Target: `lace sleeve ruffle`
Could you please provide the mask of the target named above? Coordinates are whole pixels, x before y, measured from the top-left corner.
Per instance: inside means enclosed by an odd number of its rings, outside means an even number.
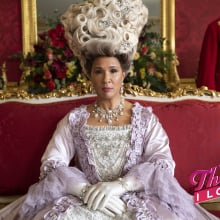
[[[58,167],[64,166],[68,166],[63,162],[61,161],[49,160],[47,161],[45,161],[42,165],[40,169],[40,175],[39,179],[41,180],[45,178],[48,174],[49,173],[51,172]]]
[[[51,171],[47,173],[46,177],[40,181],[34,184],[30,187],[23,203],[19,211],[19,218],[16,220],[22,220],[24,219],[29,220],[33,219],[32,217],[40,210],[50,204],[57,199],[63,196],[69,195],[74,196],[71,190],[76,185],[83,183],[88,183],[85,174],[75,167],[71,167],[63,166],[55,166],[59,164],[53,163],[50,164],[53,165],[57,168],[50,167]],[[75,196],[75,197],[79,203],[81,201]]]
[[[159,169],[164,169],[170,173],[171,174],[173,174],[173,168],[168,161],[164,160],[156,160],[158,161],[154,161],[153,163],[155,166],[159,166],[161,168]]]
[[[164,157],[164,155],[157,153],[159,154],[154,155],[151,159],[147,160],[156,166],[163,170],[165,170],[171,174],[174,175],[174,171],[175,163],[172,159],[168,157]]]

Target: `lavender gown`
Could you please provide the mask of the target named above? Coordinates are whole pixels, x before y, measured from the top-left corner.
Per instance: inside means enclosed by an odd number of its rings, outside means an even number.
[[[16,201],[4,209],[0,211],[0,217],[7,220],[14,219],[32,219],[37,220],[42,219],[53,220],[57,219],[62,220],[111,220],[115,219],[119,220],[130,220],[166,219],[172,220],[176,219],[187,220],[218,219],[193,202],[193,198],[181,187],[173,176],[175,164],[170,151],[168,138],[157,118],[152,112],[151,107],[143,107],[139,104],[135,103],[132,110],[132,120],[130,125],[120,126],[112,126],[94,127],[86,124],[89,116],[86,106],[82,106],[72,111],[60,121],[54,134],[42,158],[41,175],[41,181],[31,186],[26,196]],[[73,196],[68,193],[70,187],[79,182],[89,182],[93,184],[99,181],[110,181],[122,176],[133,176],[144,185],[144,190],[140,192],[129,192],[124,194],[121,198],[127,206],[127,212],[120,216],[114,218],[106,216],[103,212],[88,210],[81,200]],[[71,160],[76,154],[79,159],[80,168],[72,167],[68,166]]]

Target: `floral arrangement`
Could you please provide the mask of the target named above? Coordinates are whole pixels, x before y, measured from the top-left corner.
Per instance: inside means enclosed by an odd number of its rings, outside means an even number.
[[[25,73],[25,81],[28,85],[28,89],[30,93],[46,93],[55,90],[67,87],[68,85],[76,86],[81,83],[87,81],[86,77],[83,73],[78,59],[73,55],[64,37],[64,27],[58,22],[55,27],[46,32],[40,33],[38,43],[34,47],[34,53],[29,53],[25,56],[20,56],[21,61],[21,68]],[[170,51],[164,51],[163,48],[165,40],[157,32],[149,32],[151,24],[147,24],[144,28],[140,36],[138,47],[131,70],[125,80],[125,83],[129,83],[153,90],[159,92],[166,92],[168,89],[166,83],[166,75],[170,70],[170,65],[173,60],[175,60],[175,55]]]
[[[34,47],[34,52],[21,57],[22,61],[20,68],[26,72],[25,80],[28,84],[29,92],[34,93],[46,93],[53,90],[58,89],[64,88],[70,85],[75,85],[80,82],[83,78],[81,68],[79,61],[73,54],[69,47],[68,47],[66,39],[64,37],[64,29],[62,25],[58,23],[55,28],[50,29],[49,31],[45,32],[39,34],[39,39],[38,43]]]
[[[138,48],[134,58],[133,67],[131,71],[126,80],[126,82],[129,82],[133,84],[138,85],[144,88],[148,88],[155,91],[160,92],[165,92],[169,90],[166,82],[167,74],[171,71],[173,63],[177,61],[175,54],[170,50],[164,50],[164,44],[167,43],[166,39],[162,38],[160,34],[156,32],[148,32],[153,24],[154,23],[148,23],[143,29],[141,34],[139,38]]]

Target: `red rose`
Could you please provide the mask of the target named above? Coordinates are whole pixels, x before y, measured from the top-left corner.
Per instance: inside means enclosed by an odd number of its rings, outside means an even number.
[[[64,52],[65,57],[68,58],[69,58],[73,57],[73,53],[70,48],[66,48]]]
[[[146,55],[148,51],[148,49],[146,45],[142,45],[141,50],[142,55]]]
[[[62,79],[66,77],[66,72],[58,72],[57,71],[56,76],[58,79]]]
[[[55,82],[51,79],[52,80],[48,81],[46,85],[49,90],[52,91],[54,88],[55,90],[56,85]]]
[[[54,60],[51,66],[53,72],[54,71],[55,73],[57,78],[62,79],[66,77],[66,73],[67,69],[65,62],[61,61],[63,60],[57,59],[55,60]]]
[[[51,79],[52,77],[52,75],[50,71],[48,70],[44,72],[43,78],[46,79]]]
[[[63,48],[64,48],[66,44],[66,40],[64,36],[64,28],[61,23],[57,24],[56,28],[52,29],[48,31],[48,35],[51,40],[52,44],[52,46]]]

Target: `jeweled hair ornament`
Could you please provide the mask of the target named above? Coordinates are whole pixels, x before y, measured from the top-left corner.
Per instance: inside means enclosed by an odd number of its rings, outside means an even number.
[[[148,18],[148,10],[141,0],[89,0],[82,3],[72,4],[61,18],[63,24],[65,29],[65,35],[68,41],[69,45],[73,52],[79,59],[83,68],[86,56],[93,50],[94,46],[103,51],[105,47],[111,48],[112,55],[131,53],[133,56],[136,51],[139,35],[143,27],[146,23]]]

